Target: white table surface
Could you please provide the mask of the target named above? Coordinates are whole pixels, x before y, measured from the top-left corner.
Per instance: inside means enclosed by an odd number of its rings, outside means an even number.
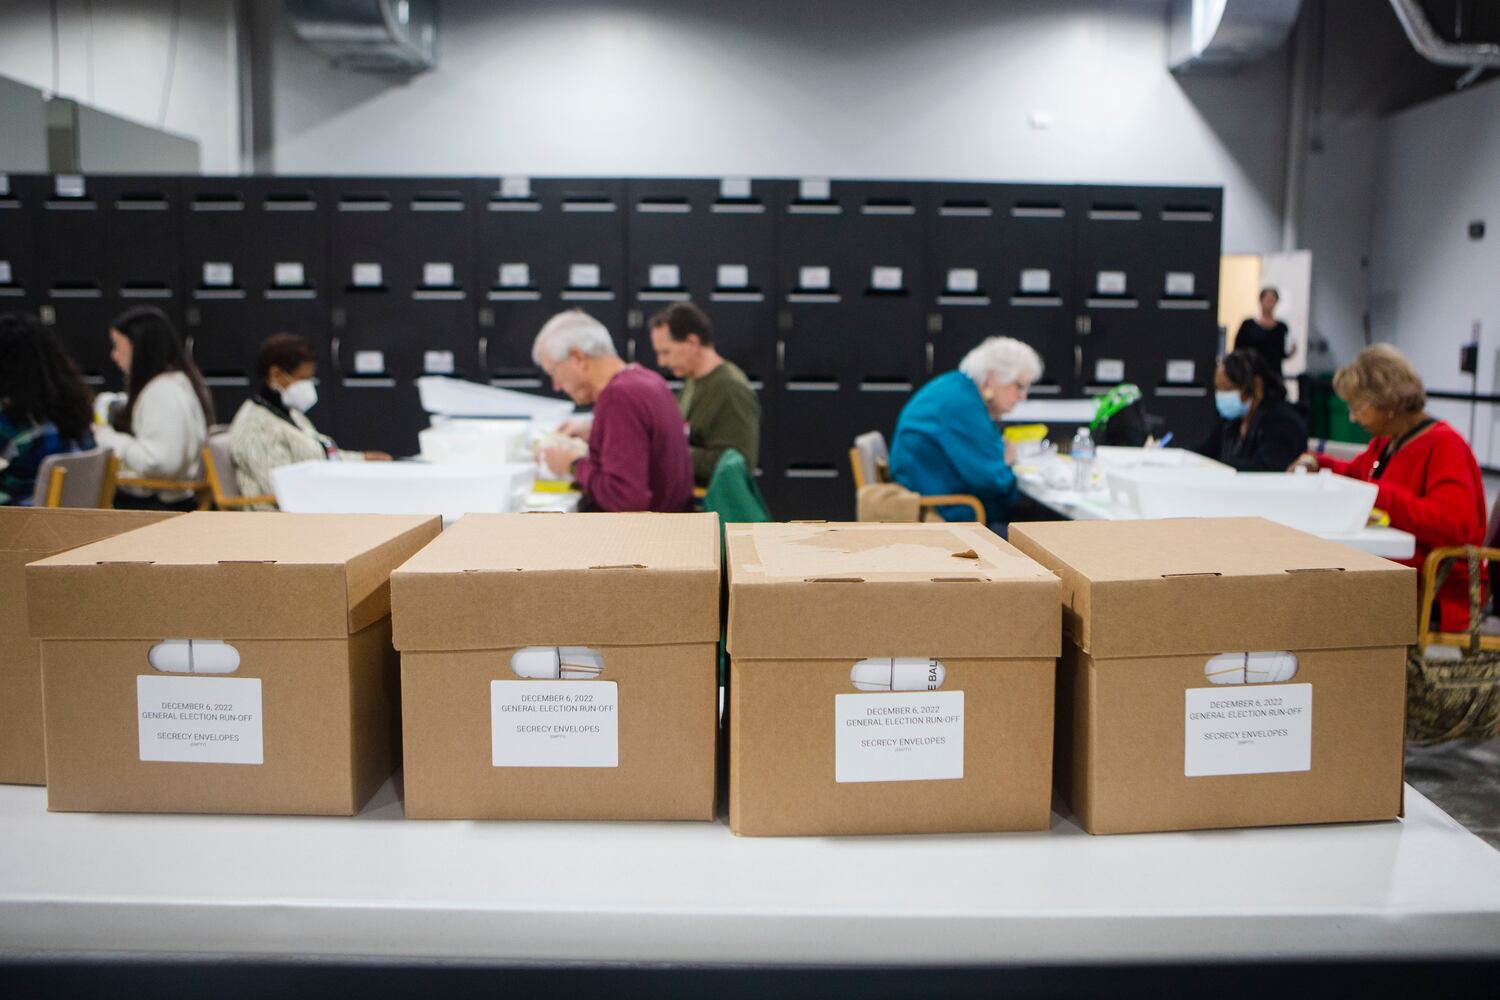
[[[390,784],[358,818],[201,817],[46,813],[44,789],[0,786],[0,952],[7,955],[124,953],[732,963],[954,964],[1239,958],[1500,956],[1500,855],[1408,786],[1404,822],[1093,838],[1060,819],[1049,833],[875,838],[736,839],[722,823],[633,824],[406,821]]]
[[[1056,489],[1030,478],[1018,476],[1019,492],[1069,520],[1110,520],[1135,518],[1134,512],[1112,501],[1107,490],[1099,489],[1082,494],[1075,490]],[[1370,527],[1354,533],[1326,533],[1318,536],[1385,558],[1398,560],[1411,558],[1415,552],[1415,538],[1409,533],[1389,527]]]

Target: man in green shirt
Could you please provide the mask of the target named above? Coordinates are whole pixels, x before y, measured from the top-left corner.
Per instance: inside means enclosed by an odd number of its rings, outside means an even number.
[[[697,306],[686,302],[673,304],[650,319],[650,334],[658,365],[685,382],[679,397],[679,407],[689,428],[689,443],[696,486],[706,486],[722,453],[730,447],[742,453],[748,469],[755,470],[758,457],[761,411],[755,392],[741,369],[721,356],[714,347],[710,320]]]

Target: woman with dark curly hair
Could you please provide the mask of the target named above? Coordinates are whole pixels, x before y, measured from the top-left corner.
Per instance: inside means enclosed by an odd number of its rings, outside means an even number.
[[[90,396],[73,361],[64,352],[56,336],[33,316],[10,314],[0,316],[0,505],[32,505],[38,469],[47,456],[94,448]]]

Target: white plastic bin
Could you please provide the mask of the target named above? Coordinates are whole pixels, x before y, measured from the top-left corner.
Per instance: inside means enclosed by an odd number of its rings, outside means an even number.
[[[280,509],[293,512],[417,514],[441,515],[448,523],[469,512],[513,512],[521,509],[535,479],[535,468],[530,462],[492,465],[364,462],[350,463],[312,461],[278,468],[272,471],[272,485]]]
[[[421,458],[429,462],[446,463],[497,464],[529,462],[531,457],[532,424],[525,419],[482,419],[448,418],[418,433]]]
[[[1335,475],[1326,470],[1316,474],[1256,473],[1225,473],[1211,469],[1172,469],[1141,467],[1108,469],[1107,478],[1112,500],[1144,518],[1260,516],[1312,534],[1350,534],[1364,529],[1379,489],[1373,484]]]
[[[453,417],[518,418],[559,424],[574,412],[572,402],[441,376],[423,376],[416,380],[422,407],[427,413]]]

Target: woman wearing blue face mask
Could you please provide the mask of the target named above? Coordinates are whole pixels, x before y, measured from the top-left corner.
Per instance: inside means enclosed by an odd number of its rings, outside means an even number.
[[[328,460],[389,460],[390,456],[379,452],[351,452],[338,449],[331,439],[319,433],[306,413],[317,403],[315,351],[302,336],[279,332],[266,339],[257,355],[258,393],[241,405],[230,427],[230,448],[241,493],[247,497],[272,494],[271,472],[274,468],[305,461]]]
[[[1215,402],[1220,418],[1207,436],[1192,450],[1244,472],[1280,472],[1306,450],[1308,437],[1305,419],[1287,400],[1284,384],[1260,353],[1248,350],[1237,350],[1219,360],[1215,375]]]

